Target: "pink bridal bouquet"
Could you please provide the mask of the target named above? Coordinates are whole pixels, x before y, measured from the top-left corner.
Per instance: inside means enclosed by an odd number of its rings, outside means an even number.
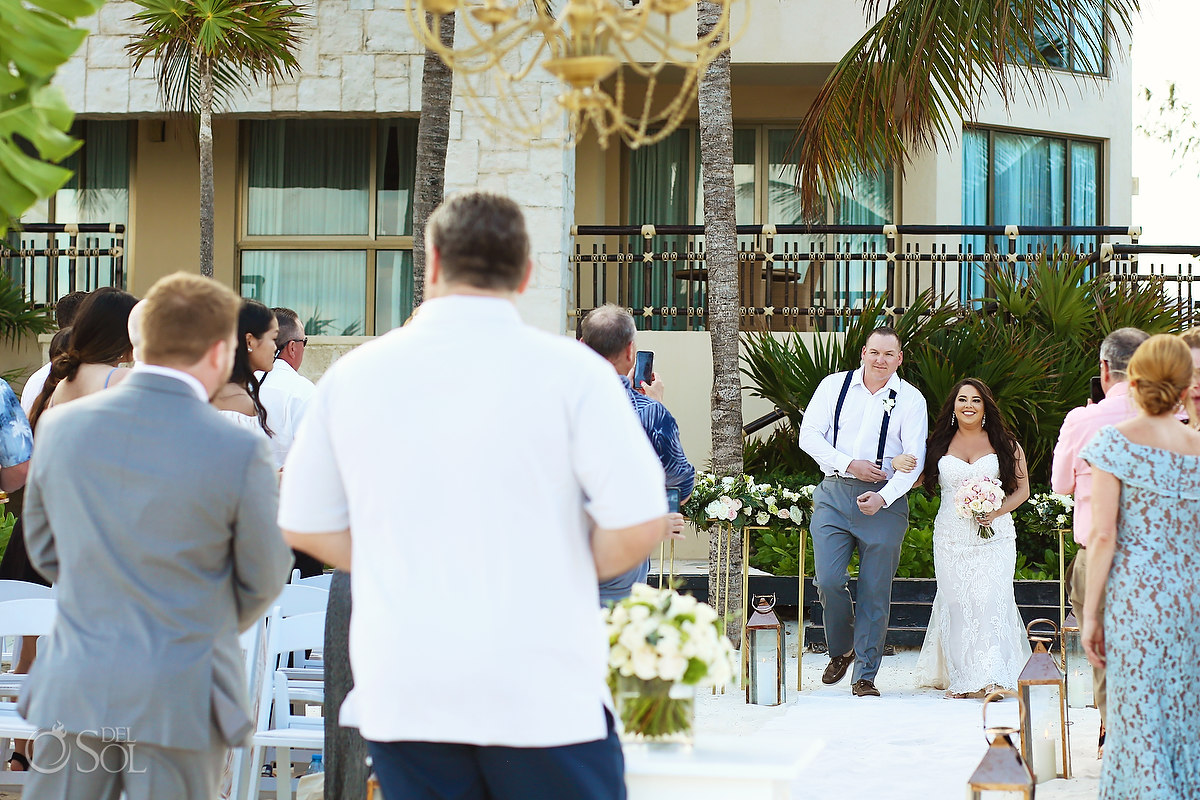
[[[980,516],[997,511],[1001,508],[1005,495],[1002,487],[997,479],[989,477],[966,479],[955,493],[955,510],[960,518],[972,519],[979,523]],[[990,525],[979,524],[979,536],[985,540],[995,535]]]

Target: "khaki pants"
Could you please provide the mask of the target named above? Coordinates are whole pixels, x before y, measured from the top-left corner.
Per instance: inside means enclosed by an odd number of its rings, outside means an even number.
[[[1069,589],[1071,606],[1082,630],[1086,594],[1087,574],[1087,551],[1083,548],[1079,548],[1070,568],[1071,577]],[[1107,708],[1106,697],[1106,671],[1093,665],[1094,691],[1094,701],[1100,713],[1102,726],[1105,722]],[[1104,598],[1100,597],[1099,612],[1102,618],[1104,613]]]
[[[214,731],[213,744],[206,750],[190,750],[160,747],[143,743],[115,741],[86,734],[41,732],[35,740],[35,748],[27,795],[38,800],[118,800],[122,795],[129,800],[213,800],[217,795],[218,783],[227,748]]]

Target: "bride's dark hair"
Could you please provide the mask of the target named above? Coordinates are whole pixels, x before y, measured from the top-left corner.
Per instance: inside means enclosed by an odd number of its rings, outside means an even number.
[[[1006,426],[992,394],[987,385],[977,378],[967,378],[955,385],[940,410],[927,443],[923,486],[930,495],[936,493],[939,480],[938,466],[941,458],[947,453],[949,445],[957,429],[954,412],[956,398],[963,387],[968,385],[977,390],[983,401],[986,422],[984,428],[999,461],[999,478],[1005,493],[1010,494],[1017,490],[1019,476],[1017,470],[1017,455],[1018,445],[1015,438]]]

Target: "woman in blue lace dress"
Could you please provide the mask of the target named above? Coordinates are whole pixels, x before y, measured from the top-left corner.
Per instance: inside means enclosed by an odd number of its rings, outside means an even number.
[[[1135,419],[1101,429],[1081,453],[1093,469],[1093,528],[1089,541],[1087,588],[1083,638],[1090,660],[1107,668],[1109,711],[1100,797],[1105,799],[1170,800],[1200,796],[1200,737],[1196,736],[1197,690],[1200,682],[1200,594],[1197,590],[1196,566],[1200,561],[1200,433],[1180,424],[1173,412],[1185,402],[1191,418],[1196,418],[1189,394],[1193,368],[1189,349],[1178,336],[1158,335],[1139,346],[1129,364],[1130,391],[1142,412]],[[1107,605],[1103,618],[1098,617],[1098,599],[1107,590]]]

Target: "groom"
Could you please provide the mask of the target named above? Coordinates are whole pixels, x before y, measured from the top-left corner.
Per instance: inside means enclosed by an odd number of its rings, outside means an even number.
[[[928,425],[926,402],[917,389],[896,375],[903,358],[900,337],[891,327],[877,327],[869,336],[861,352],[862,364],[858,370],[830,375],[820,383],[805,411],[798,443],[818,464],[826,476],[814,493],[811,528],[816,566],[816,585],[822,606],[830,662],[821,679],[827,685],[841,681],[851,663],[855,663],[853,690],[855,696],[880,696],[873,682],[879,668],[890,614],[890,591],[908,521],[907,494],[921,469],[906,473],[893,470],[890,459],[903,453],[913,454],[923,465]],[[856,614],[847,585],[847,569],[855,548],[860,556]]]

